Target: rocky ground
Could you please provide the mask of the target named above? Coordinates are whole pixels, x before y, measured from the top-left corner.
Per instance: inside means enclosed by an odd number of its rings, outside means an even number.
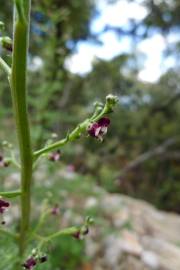
[[[95,217],[95,225],[91,228],[90,233],[85,239],[85,250],[86,254],[89,258],[89,262],[83,266],[83,270],[175,270],[180,270],[180,216],[172,213],[163,212],[158,210],[154,207],[144,201],[138,200],[119,194],[110,194],[99,188],[92,183],[89,185],[87,181],[83,180],[78,183],[73,181],[74,177],[67,176],[62,183],[57,194],[57,198],[61,198],[61,207],[66,210],[62,214],[60,222],[60,227],[66,227],[72,224],[81,223],[83,219],[83,215],[89,214]],[[48,192],[54,185],[53,181],[45,182]],[[45,176],[37,184],[36,188],[41,190],[42,182]],[[14,207],[10,217],[19,212]],[[11,177],[11,181],[5,181],[11,184],[13,177]],[[69,182],[68,186],[63,187],[63,185]],[[62,173],[58,176],[62,177]],[[54,189],[51,194],[54,194]],[[39,199],[39,193],[37,189],[38,195]]]
[[[91,207],[97,205],[100,209],[102,214],[103,220],[102,224],[92,230],[91,237],[86,239],[86,252],[92,259],[93,264],[87,269],[102,270],[150,270],[154,269],[163,270],[180,270],[180,216],[156,210],[154,207],[143,201],[137,200],[121,195],[111,195],[104,193],[99,199],[92,197],[88,198],[85,205],[87,207]]]

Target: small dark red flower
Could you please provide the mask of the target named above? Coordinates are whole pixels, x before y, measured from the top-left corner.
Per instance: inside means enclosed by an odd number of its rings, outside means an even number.
[[[85,226],[83,226],[76,232],[72,234],[73,238],[80,240],[82,240],[84,237],[85,236],[89,233],[89,228],[88,227],[84,225]]]
[[[10,163],[9,161],[4,160],[4,159],[3,155],[0,155],[0,167],[8,167]]]
[[[9,202],[6,201],[2,199],[0,199],[0,214],[3,214],[7,207],[8,208],[10,206]]]
[[[89,135],[98,139],[101,141],[102,141],[104,136],[107,132],[108,127],[110,124],[110,119],[106,117],[104,117],[102,118],[96,122],[91,124],[88,128],[88,131]]]
[[[60,150],[57,150],[57,151],[50,154],[49,156],[49,160],[52,161],[59,161],[61,156],[61,154]]]
[[[25,269],[29,269],[29,270],[33,269],[34,265],[35,267],[37,263],[34,257],[30,257],[30,259],[29,257],[23,265],[22,265]]]
[[[0,167],[4,167],[4,159],[2,155],[0,155]]]
[[[39,262],[42,263],[46,262],[48,258],[47,259],[47,255],[45,255],[39,258]]]
[[[59,206],[57,204],[52,208],[51,213],[53,215],[58,215],[59,213]]]
[[[78,239],[78,241],[81,237],[80,231],[78,231],[72,234],[73,238]]]

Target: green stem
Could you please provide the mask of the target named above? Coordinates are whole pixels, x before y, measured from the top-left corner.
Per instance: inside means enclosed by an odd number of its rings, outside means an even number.
[[[30,139],[30,133],[27,110],[26,91],[27,64],[27,60],[29,29],[29,20],[30,6],[31,0],[26,0],[26,5],[25,16],[26,20],[21,20],[19,16],[16,15],[14,22],[14,36],[12,69],[12,73],[10,81],[12,93],[12,97],[17,133],[19,144],[21,164],[21,220],[20,233],[19,246],[20,256],[23,256],[26,248],[27,236],[29,228],[30,216],[30,204],[31,194],[32,172],[32,151]]]
[[[0,192],[0,196],[7,198],[12,198],[20,196],[22,192],[20,191],[22,190],[17,190],[13,191],[8,191]]]
[[[0,65],[4,71],[5,71],[8,76],[11,74],[11,69],[5,61],[0,57]]]
[[[47,146],[35,152],[34,153],[34,158],[35,160],[40,156],[43,154],[47,153],[53,150],[55,150],[63,146],[69,142],[70,141],[72,141],[78,138],[87,127],[89,122],[89,118],[88,120],[86,120],[75,128],[72,132],[67,135],[66,138],[63,139]]]
[[[66,228],[59,231],[55,233],[48,236],[42,236],[37,234],[34,236],[42,242],[41,245],[61,236],[68,235],[72,236],[78,232],[79,232],[80,228],[81,227],[68,227],[70,228]]]
[[[57,232],[46,237],[45,236],[46,241],[50,241],[55,238],[65,235],[72,235],[78,232],[79,231],[79,227],[68,227],[70,228],[66,228]]]

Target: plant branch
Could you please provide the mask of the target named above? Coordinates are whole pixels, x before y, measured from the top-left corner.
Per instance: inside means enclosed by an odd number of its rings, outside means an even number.
[[[65,235],[69,235],[71,236],[77,233],[78,231],[79,233],[80,227],[74,227],[76,226],[72,227],[71,227],[63,229],[55,233],[48,236],[46,236],[36,235],[36,237],[40,239],[44,242],[48,242],[53,240],[55,238]]]
[[[11,69],[7,63],[0,57],[0,65],[7,75],[10,76],[11,72]]]
[[[106,102],[103,108],[102,109],[102,105],[96,107],[95,111],[92,116],[81,123],[71,132],[67,134],[66,138],[65,138],[47,146],[39,150],[35,151],[33,155],[35,161],[37,159],[42,155],[54,150],[58,149],[65,145],[69,142],[71,142],[79,138],[87,129],[89,125],[97,121],[103,117],[105,115],[112,112],[114,107],[118,101],[117,97],[116,96],[108,95],[106,98]]]
[[[7,198],[13,198],[21,195],[22,191],[21,193],[21,190],[17,190],[13,191],[10,191],[0,192],[0,196]]]

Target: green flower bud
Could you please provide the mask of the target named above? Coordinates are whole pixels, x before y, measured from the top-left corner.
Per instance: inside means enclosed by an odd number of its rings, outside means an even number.
[[[92,217],[88,216],[87,218],[86,216],[86,224],[90,225],[94,224],[94,219]]]
[[[107,96],[106,95],[106,100],[109,105],[113,106],[117,104],[118,100],[119,100],[117,96],[110,94]]]
[[[8,37],[2,37],[0,40],[2,47],[7,50],[11,52],[12,52],[12,39]]]

